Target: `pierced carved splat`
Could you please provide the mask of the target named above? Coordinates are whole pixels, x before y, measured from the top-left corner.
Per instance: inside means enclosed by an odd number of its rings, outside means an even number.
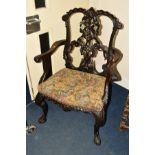
[[[71,10],[65,14],[62,18],[65,22],[66,26],[66,42],[64,50],[64,58],[66,62],[66,67],[68,68],[75,69],[87,72],[92,73],[103,75],[104,75],[111,71],[108,69],[110,65],[110,63],[113,59],[113,46],[117,29],[123,28],[122,27],[122,26],[118,19],[115,16],[108,12],[101,10],[99,10],[95,11],[93,7],[87,10],[80,8],[76,8],[72,10]],[[113,24],[113,31],[112,31],[109,43],[109,47],[104,46],[100,40],[98,36],[101,34],[101,25],[100,16],[103,16],[101,15],[109,17],[112,20]],[[70,26],[70,17],[75,13],[83,13],[83,17],[81,22],[80,23],[80,30],[81,36],[76,40],[71,41]],[[97,56],[98,52],[102,52],[103,54],[103,59],[107,60],[107,64],[103,64],[103,72],[99,73],[96,69],[94,58]],[[83,57],[78,68],[73,65],[73,59],[71,55],[72,52],[75,47],[79,47],[80,49],[79,53],[80,52]]]
[[[79,69],[81,70],[85,70],[91,72],[92,72],[96,71],[95,66],[95,61],[92,59],[97,56],[98,52],[98,51],[102,51],[104,54],[105,56],[105,50],[100,47],[104,47],[103,46],[100,41],[98,37],[100,30],[101,27],[100,22],[96,13],[94,9],[92,7],[87,13],[86,11],[86,15],[84,15],[80,24],[80,31],[82,34],[78,39],[77,41],[80,47],[80,51],[82,56],[83,54],[83,58],[81,61]]]

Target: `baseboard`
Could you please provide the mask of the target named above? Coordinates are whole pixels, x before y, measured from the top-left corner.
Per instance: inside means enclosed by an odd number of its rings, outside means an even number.
[[[26,108],[28,108],[32,103],[33,105],[34,101],[32,101],[26,104]]]
[[[124,79],[122,81],[114,82],[117,84],[129,90],[129,84],[128,80]]]

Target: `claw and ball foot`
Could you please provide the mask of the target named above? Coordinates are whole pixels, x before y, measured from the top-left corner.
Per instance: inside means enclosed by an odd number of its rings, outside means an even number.
[[[99,133],[100,132],[94,134],[94,143],[97,145],[101,145],[101,139]]]
[[[47,120],[46,116],[43,114],[39,117],[38,121],[41,125],[42,124],[46,122]]]

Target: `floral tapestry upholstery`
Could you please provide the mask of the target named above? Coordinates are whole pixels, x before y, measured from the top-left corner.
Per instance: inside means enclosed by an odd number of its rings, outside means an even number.
[[[87,73],[70,69],[66,68],[64,68],[56,73],[38,86],[38,91],[44,95],[64,105],[69,107],[86,111],[91,112],[101,111],[103,107],[104,102],[103,104],[102,98],[104,94],[104,89],[106,78],[102,76]]]

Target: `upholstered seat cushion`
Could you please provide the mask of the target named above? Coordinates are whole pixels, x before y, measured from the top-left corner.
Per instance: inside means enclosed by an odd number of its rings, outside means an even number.
[[[102,76],[87,73],[70,69],[66,68],[64,68],[56,73],[38,86],[38,91],[47,97],[48,97],[66,106],[90,112],[98,111],[102,111],[103,103],[102,98],[104,94],[104,90],[106,78]]]

